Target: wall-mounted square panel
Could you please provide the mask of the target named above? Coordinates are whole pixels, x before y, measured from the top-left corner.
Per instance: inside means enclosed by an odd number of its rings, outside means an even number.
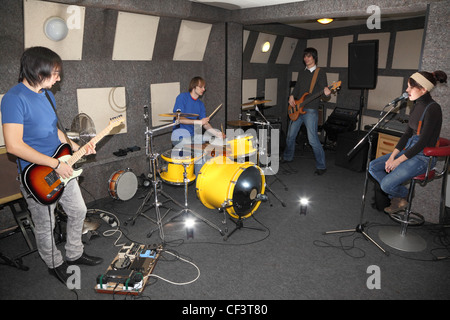
[[[250,34],[250,31],[248,30],[243,30],[243,51],[244,51]]]
[[[291,38],[287,37],[284,37],[283,42],[276,61],[277,64],[289,64],[291,60],[293,54],[296,48],[298,41],[298,39]]]
[[[123,12],[119,12],[118,17],[115,36],[112,60],[137,60],[146,61],[152,60],[155,42],[160,18],[153,16]]]
[[[389,47],[390,35],[390,33],[376,33],[374,34],[359,34],[358,37],[358,41],[373,40],[378,40],[378,68],[381,69],[386,69],[388,51]]]
[[[172,113],[175,104],[176,98],[180,93],[180,82],[176,82],[172,83],[150,84],[151,106],[152,126],[155,127],[163,125],[167,125],[172,119],[171,117],[163,117],[158,115],[161,114]]]
[[[277,105],[278,79],[276,78],[273,78],[269,79],[265,79],[265,91],[264,100],[271,100],[264,105],[268,106],[275,106]]]
[[[395,69],[418,69],[422,50],[423,34],[424,29],[416,29],[418,30],[401,31],[396,33],[396,38],[393,57],[392,68]]]
[[[307,42],[307,47],[311,47],[314,48],[318,51],[318,61],[317,66],[320,67],[327,67],[328,56],[329,38],[320,38],[318,39],[308,39]]]
[[[24,0],[24,47],[27,48],[35,46],[44,46],[54,51],[60,56],[62,60],[82,60],[82,53],[85,13],[85,7],[73,5],[67,5],[49,2],[32,0]],[[67,27],[67,36],[63,39],[58,41],[50,40],[44,32],[44,27],[50,18],[58,17],[64,20]]]
[[[250,60],[250,63],[267,63],[268,61],[274,45],[276,37],[276,35],[267,34],[263,33],[259,33],[257,41],[254,48],[252,56]],[[270,42],[270,47],[267,52],[262,52],[262,48],[265,42]]]
[[[255,98],[257,95],[257,79],[244,79],[242,82],[242,103],[246,103],[250,101],[251,98]]]
[[[383,76],[378,76],[377,85],[375,89],[369,91],[367,108],[373,110],[377,110],[381,111],[389,102],[398,97],[402,94],[403,90],[403,77]]]
[[[87,114],[94,122],[96,132],[98,133],[108,126],[111,119],[120,115],[123,117],[124,121],[122,124],[112,129],[109,135],[120,133],[127,133],[126,111],[127,107],[126,102],[125,87],[113,87],[111,88],[95,88],[77,89],[78,112]]]
[[[212,26],[211,24],[202,23],[185,20],[184,19],[181,23],[174,54],[173,61],[202,61],[204,56]]]
[[[330,66],[333,67],[348,67],[348,43],[353,42],[353,35],[350,35],[346,36],[334,37],[332,41],[332,50]]]

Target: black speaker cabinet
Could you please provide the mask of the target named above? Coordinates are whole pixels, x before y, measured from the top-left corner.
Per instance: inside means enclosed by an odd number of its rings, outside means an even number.
[[[366,167],[368,149],[369,145],[367,141],[366,141],[356,150],[349,156],[347,155],[358,143],[361,139],[365,137],[366,131],[352,131],[350,132],[342,133],[338,135],[336,148],[336,152],[335,165],[343,167],[358,172],[365,171]]]
[[[350,43],[348,45],[348,89],[376,89],[378,70],[378,40],[367,40],[365,41],[361,41]]]

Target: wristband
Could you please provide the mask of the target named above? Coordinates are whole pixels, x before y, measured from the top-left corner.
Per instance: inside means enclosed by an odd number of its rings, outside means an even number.
[[[58,163],[56,167],[52,169],[57,170],[59,168],[61,163],[59,159],[57,159],[58,161]]]

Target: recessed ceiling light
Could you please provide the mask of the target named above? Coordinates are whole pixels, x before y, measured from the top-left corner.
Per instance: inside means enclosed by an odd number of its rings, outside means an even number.
[[[317,22],[321,23],[319,24],[323,24],[325,25],[330,23],[335,19],[329,18],[320,18],[322,19],[317,19]]]

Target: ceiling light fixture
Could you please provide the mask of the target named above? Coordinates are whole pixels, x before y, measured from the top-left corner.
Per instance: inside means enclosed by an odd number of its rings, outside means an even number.
[[[267,41],[262,45],[261,51],[262,50],[263,53],[265,53],[269,51],[270,49],[271,44],[269,43],[271,42]]]
[[[67,37],[68,31],[69,31],[65,20],[59,17],[51,17],[45,22],[44,27],[44,32],[47,37],[51,40],[56,41],[60,41]]]
[[[335,19],[329,18],[320,18],[322,19],[317,19],[317,23],[318,22],[321,24],[325,25],[330,23]]]

